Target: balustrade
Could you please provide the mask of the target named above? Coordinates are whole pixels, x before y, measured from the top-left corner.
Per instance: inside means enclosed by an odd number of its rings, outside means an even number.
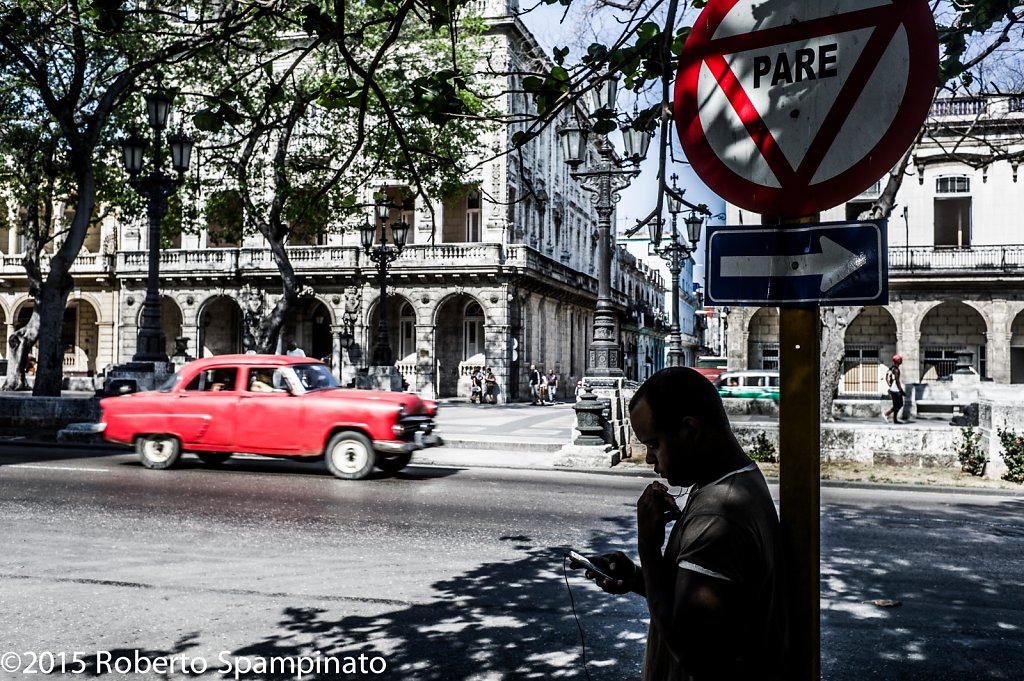
[[[940,270],[945,271],[1004,271],[1024,268],[1024,245],[996,245],[992,246],[977,246],[969,248],[914,247],[889,247],[889,270],[896,271]]]

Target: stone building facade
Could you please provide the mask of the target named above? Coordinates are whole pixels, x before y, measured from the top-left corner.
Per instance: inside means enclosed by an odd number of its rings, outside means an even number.
[[[973,368],[982,378],[998,383],[1024,383],[1024,205],[1017,168],[1024,157],[1024,95],[1000,95],[940,99],[934,104],[922,138],[896,198],[896,208],[888,224],[889,304],[856,310],[846,333],[846,354],[840,392],[846,395],[876,395],[885,390],[884,373],[893,353],[902,355],[905,382],[929,384],[954,372],[957,352],[969,351]],[[731,307],[727,314],[727,350],[730,368],[778,368],[778,309]],[[855,219],[877,196],[882,186],[878,185],[842,206],[821,213],[822,222]],[[760,218],[728,205],[728,224],[755,224]]]
[[[433,397],[467,396],[470,374],[476,367],[491,366],[498,379],[500,401],[524,399],[529,364],[556,371],[563,386],[574,386],[585,370],[597,293],[595,214],[590,198],[570,176],[552,125],[517,154],[503,155],[512,131],[505,127],[480,139],[480,157],[492,158],[467,180],[463,197],[428,204],[403,199],[403,186],[387,177],[365,191],[367,200],[383,186],[397,207],[391,217],[411,224],[407,246],[390,268],[384,313],[398,369],[409,388]],[[215,243],[201,224],[198,233],[180,235],[160,256],[162,323],[169,355],[196,357],[243,351],[246,318],[271,310],[280,294],[280,277],[261,235],[235,243]],[[303,287],[300,303],[288,317],[281,338],[293,338],[308,355],[327,360],[346,385],[369,363],[381,314],[375,264],[361,251],[357,224],[340,224],[314,243],[288,245],[289,256]],[[121,215],[94,227],[71,271],[77,284],[69,299],[64,333],[66,377],[91,378],[134,355],[145,291],[148,259],[143,216]],[[664,308],[664,282],[658,273],[620,247],[613,246],[612,283],[614,302],[620,313],[623,350],[628,378],[642,378],[661,364],[665,334],[633,301],[646,301],[649,309]],[[32,305],[21,264],[16,208],[11,207],[0,222],[0,342],[28,320]],[[491,24],[489,61],[500,71],[519,72],[528,62],[547,59],[506,1],[480,3]],[[532,105],[522,94],[508,96],[509,106],[522,111]],[[348,351],[340,347],[341,332],[352,329],[356,341]],[[185,195],[182,201],[200,206],[210,197]],[[518,75],[499,85],[515,92]],[[203,164],[199,150],[192,163]]]

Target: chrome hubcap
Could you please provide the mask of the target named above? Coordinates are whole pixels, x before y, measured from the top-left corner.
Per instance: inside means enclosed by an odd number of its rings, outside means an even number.
[[[368,453],[365,447],[356,441],[344,441],[336,445],[333,449],[331,454],[332,462],[337,469],[345,473],[355,473],[361,470],[366,464],[368,457]]]
[[[144,444],[144,454],[149,461],[158,462],[164,462],[169,459],[173,450],[173,445],[168,439],[148,439]]]

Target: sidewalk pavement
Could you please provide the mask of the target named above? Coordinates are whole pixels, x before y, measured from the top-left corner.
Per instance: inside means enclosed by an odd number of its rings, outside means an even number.
[[[495,405],[479,405],[461,401],[442,401],[436,420],[438,431],[444,442],[443,446],[417,451],[413,458],[415,463],[455,466],[491,466],[511,468],[553,469],[554,452],[571,441],[575,417],[572,403],[558,403],[541,406],[519,403]]]

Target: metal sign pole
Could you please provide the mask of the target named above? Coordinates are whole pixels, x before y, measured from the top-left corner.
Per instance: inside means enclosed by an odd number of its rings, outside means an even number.
[[[779,429],[780,473],[780,520],[785,543],[789,585],[790,651],[788,675],[794,681],[820,681],[820,337],[820,318],[818,306],[802,308],[781,308],[780,313],[780,408]],[[782,219],[781,224],[796,224],[819,219]]]

